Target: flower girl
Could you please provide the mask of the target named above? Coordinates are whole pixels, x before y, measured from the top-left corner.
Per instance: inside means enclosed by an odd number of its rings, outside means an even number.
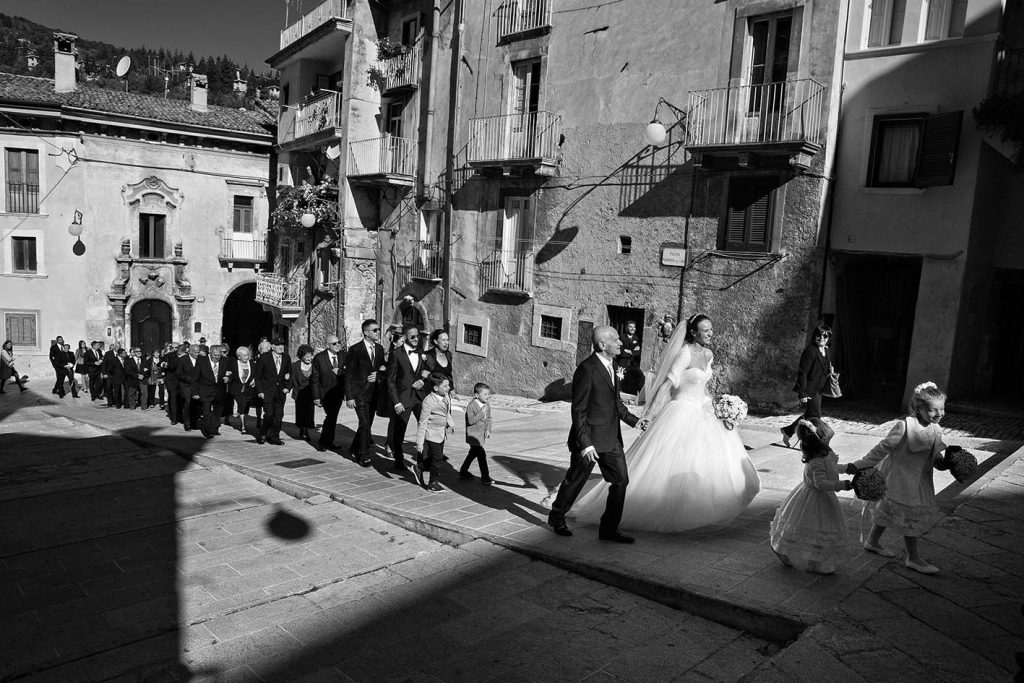
[[[919,557],[917,541],[937,515],[932,474],[934,468],[945,469],[947,465],[941,453],[946,447],[942,440],[939,423],[944,416],[945,394],[932,382],[926,382],[915,387],[910,403],[910,415],[896,423],[886,437],[862,458],[846,466],[846,473],[877,465],[879,470],[886,478],[886,495],[882,500],[867,504],[865,514],[871,513],[873,525],[864,546],[866,550],[888,557],[895,557],[896,553],[880,545],[881,534],[889,527],[903,535],[907,554],[905,566],[924,574],[935,574],[940,570]]]
[[[804,466],[803,480],[788,496],[779,508],[771,525],[770,546],[785,566],[794,566],[809,572],[826,575],[834,573],[836,560],[843,548],[846,538],[846,525],[835,491],[852,489],[850,480],[839,480],[838,456],[827,446],[834,432],[818,418],[799,420],[797,430]]]

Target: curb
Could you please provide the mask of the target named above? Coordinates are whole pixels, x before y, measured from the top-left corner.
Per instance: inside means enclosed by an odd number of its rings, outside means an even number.
[[[457,547],[475,540],[483,540],[584,577],[668,606],[745,632],[780,645],[794,641],[810,624],[765,607],[733,603],[693,588],[672,587],[620,572],[563,558],[525,544],[489,534],[462,529],[456,525],[407,513],[398,513],[387,507],[362,499],[341,496],[321,487],[269,476],[259,469],[225,461],[213,455],[184,453],[166,445],[132,437],[79,417],[48,413],[52,417],[61,417],[122,437],[144,449],[159,448],[201,465],[226,467],[300,500],[324,494],[336,502],[436,541]]]

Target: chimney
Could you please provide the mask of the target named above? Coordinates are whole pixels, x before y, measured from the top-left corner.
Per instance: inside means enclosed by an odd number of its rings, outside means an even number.
[[[55,92],[60,93],[72,92],[76,89],[77,43],[78,36],[74,34],[55,32],[53,36],[54,42],[54,80]]]
[[[194,111],[204,112],[208,111],[207,100],[207,94],[208,80],[207,76],[193,73],[190,77],[190,85],[191,107]]]

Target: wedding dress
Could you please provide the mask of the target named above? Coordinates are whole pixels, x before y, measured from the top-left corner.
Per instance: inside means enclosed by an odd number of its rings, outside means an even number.
[[[706,386],[712,375],[711,360],[705,368],[689,367],[692,356],[688,346],[682,346],[671,361],[664,382],[666,399],[646,431],[641,434],[626,453],[629,481],[621,526],[626,529],[675,532],[728,521],[737,516],[752,500],[760,488],[759,477],[737,432],[726,428],[716,416]],[[580,498],[570,513],[580,524],[596,524],[604,510],[608,485],[602,482]]]

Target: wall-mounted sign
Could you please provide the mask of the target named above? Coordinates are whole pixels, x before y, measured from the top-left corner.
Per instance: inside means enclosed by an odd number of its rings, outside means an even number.
[[[682,267],[686,266],[686,249],[674,247],[665,247],[662,251],[661,265],[665,266]]]

